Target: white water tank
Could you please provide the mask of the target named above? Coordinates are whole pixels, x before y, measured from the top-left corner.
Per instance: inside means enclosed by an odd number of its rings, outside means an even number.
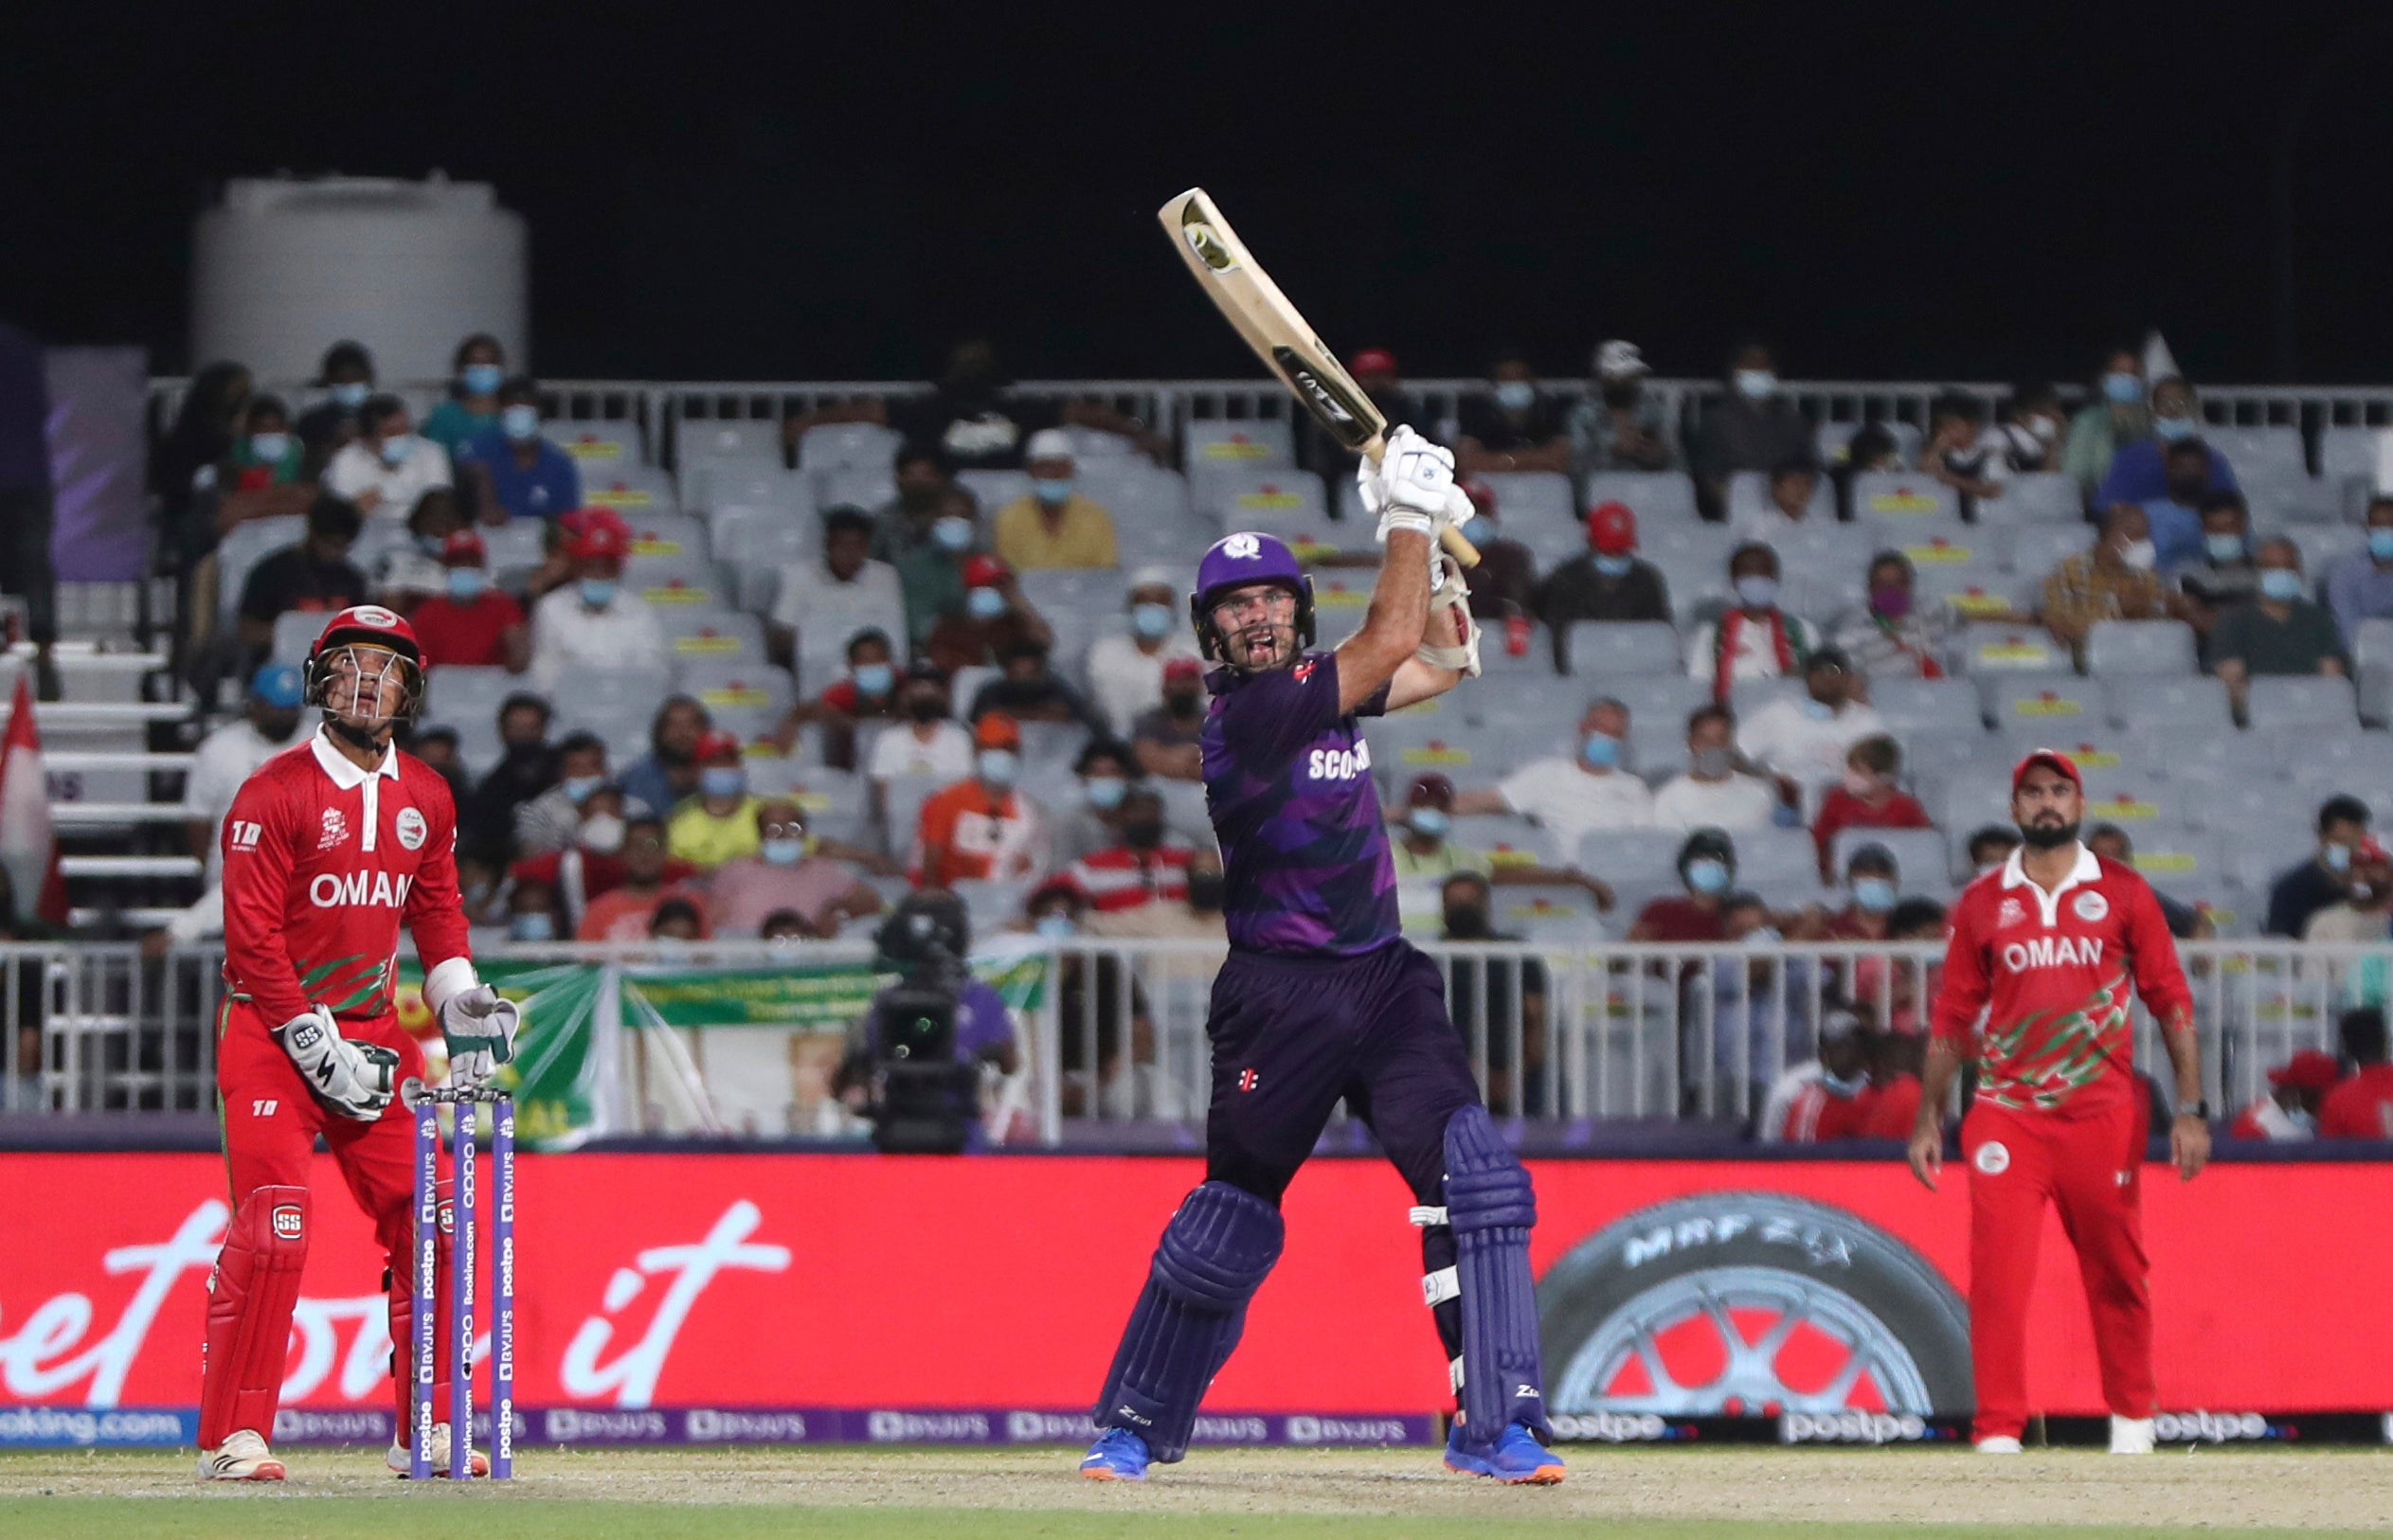
[[[490,332],[503,344],[511,371],[529,370],[527,236],[523,218],[500,206],[489,183],[452,183],[437,172],[424,181],[355,177],[242,179],[227,183],[221,205],[199,214],[194,233],[192,367],[225,359],[243,362],[262,384],[313,380],[326,347],[351,337],[369,349],[384,385],[446,381],[457,343],[473,332]]]

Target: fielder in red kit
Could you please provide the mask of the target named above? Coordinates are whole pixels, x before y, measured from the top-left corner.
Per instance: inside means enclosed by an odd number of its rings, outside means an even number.
[[[399,1093],[424,1076],[418,1044],[397,1025],[393,1004],[399,925],[407,924],[424,968],[423,996],[448,1040],[452,1084],[478,1084],[512,1058],[517,1011],[475,976],[455,868],[455,810],[445,782],[423,763],[391,747],[392,731],[421,709],[423,678],[413,631],[392,611],[363,605],[337,614],[315,641],[305,669],[305,700],[324,712],[320,733],[266,761],[238,792],[223,829],[226,995],[219,1023],[217,1073],[233,1211],[210,1282],[201,1403],[200,1474],[207,1479],[281,1480],[286,1471],[268,1447],[311,1225],[307,1177],[314,1141],[321,1135],[386,1252],[392,1341],[408,1339],[413,1121]],[[393,1390],[400,1439],[408,1438],[407,1380],[394,1352]],[[447,1471],[449,1427],[436,1429],[435,1468]],[[395,1444],[389,1463],[405,1474],[407,1450]],[[449,1242],[444,1183],[441,1249]]]
[[[2175,1073],[2179,1112],[2169,1132],[2170,1159],[2186,1180],[2199,1173],[2210,1153],[2188,990],[2158,900],[2134,870],[2096,856],[2078,841],[2084,795],[2074,761],[2043,749],[2022,760],[2013,776],[2012,812],[2025,842],[2002,867],[1974,880],[1953,907],[1918,1113],[1908,1152],[1915,1173],[1933,1191],[1942,1160],[1941,1115],[1966,1053],[1978,1066],[1978,1093],[1961,1126],[1961,1151],[1970,1169],[1972,1359],[1977,1403],[1972,1437],[1981,1453],[2018,1453],[2028,1412],[2024,1335],[2045,1205],[2054,1203],[2077,1255],[2096,1336],[2114,1453],[2150,1453],[2156,1404],[2147,1257],[2140,1240],[2140,1173],[2148,1135],[2148,1097],[2132,1065],[2131,989],[2155,1016]]]

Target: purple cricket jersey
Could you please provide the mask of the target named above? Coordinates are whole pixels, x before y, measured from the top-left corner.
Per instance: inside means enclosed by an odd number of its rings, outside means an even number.
[[[1338,663],[1333,653],[1309,654],[1291,668],[1250,675],[1220,668],[1207,677],[1214,698],[1201,736],[1203,781],[1225,868],[1225,921],[1232,947],[1264,953],[1354,956],[1398,940],[1400,927],[1393,862],[1358,717],[1381,715],[1387,693],[1384,687],[1351,715],[1339,714]]]

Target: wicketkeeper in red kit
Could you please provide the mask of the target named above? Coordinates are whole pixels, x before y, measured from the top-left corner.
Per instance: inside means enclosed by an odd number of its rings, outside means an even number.
[[[445,781],[422,762],[391,747],[392,731],[422,709],[424,682],[417,638],[401,616],[373,605],[336,614],[310,651],[304,699],[324,713],[319,733],[265,762],[239,790],[223,829],[226,1000],[218,1024],[217,1073],[233,1212],[209,1286],[199,1434],[201,1477],[211,1479],[281,1480],[286,1467],[269,1452],[296,1300],[311,1232],[310,1152],[321,1134],[385,1253],[391,1340],[409,1340],[413,1119],[398,1093],[424,1076],[421,1052],[393,1012],[399,925],[408,925],[424,970],[423,997],[446,1036],[452,1085],[480,1084],[513,1057],[517,1010],[476,978],[455,868],[455,808]],[[393,1352],[392,1386],[399,1439],[387,1463],[407,1472],[408,1383],[405,1354]],[[436,1427],[433,1466],[446,1474],[450,1427]],[[442,1183],[440,1248],[444,1259],[451,1240],[447,1183]],[[450,1374],[444,1328],[438,1376]]]
[[[2077,1255],[2094,1327],[2113,1453],[2150,1453],[2156,1405],[2148,1258],[2140,1239],[2140,1172],[2148,1140],[2148,1094],[2132,1067],[2131,989],[2155,1017],[2175,1074],[2177,1113],[2169,1132],[2169,1159],[2187,1181],[2207,1162],[2210,1144],[2187,986],[2164,915],[2150,888],[2133,869],[2097,857],[2078,841],[2084,798],[2078,768],[2067,756],[2042,748],[2023,758],[2013,773],[2012,813],[2025,843],[2000,868],[1974,880],[1955,904],[1934,1019],[1922,1099],[1909,1151],[1913,1171],[1933,1190],[1941,1163],[1940,1117],[1966,1052],[1979,1068],[1978,1094],[1960,1129],[1971,1203],[1970,1301],[1976,1408],[1972,1437],[1980,1453],[2019,1453],[2028,1411],[2024,1342],[2044,1208],[2053,1202]]]

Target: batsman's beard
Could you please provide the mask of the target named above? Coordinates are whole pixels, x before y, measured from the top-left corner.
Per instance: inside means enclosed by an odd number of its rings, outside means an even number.
[[[1234,665],[1244,672],[1261,672],[1293,664],[1296,654],[1294,626],[1264,622],[1243,627],[1230,635]]]
[[[2029,847],[2040,850],[2057,849],[2077,840],[2080,827],[2080,822],[2057,823],[2038,821],[2020,827],[2024,841]]]

